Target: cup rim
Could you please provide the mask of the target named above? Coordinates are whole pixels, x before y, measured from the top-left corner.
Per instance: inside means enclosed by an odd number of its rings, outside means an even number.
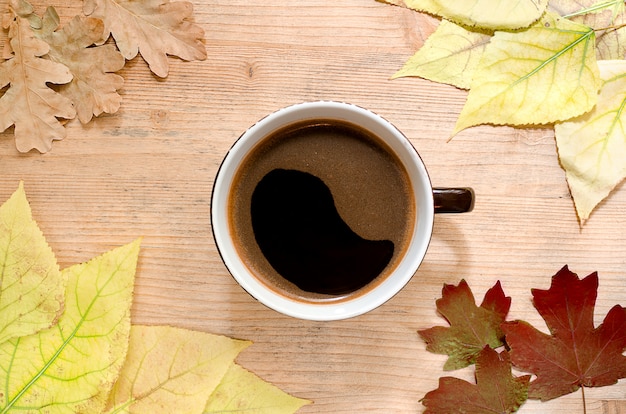
[[[431,181],[422,159],[407,137],[390,122],[374,112],[353,104],[335,101],[312,101],[294,104],[277,110],[262,118],[246,130],[232,145],[222,160],[215,177],[211,198],[211,226],[218,253],[231,275],[246,292],[266,306],[285,315],[305,320],[327,321],[351,318],[368,312],[382,305],[398,293],[411,279],[421,264],[431,240],[434,217],[434,204]],[[234,175],[239,164],[256,144],[274,131],[299,120],[316,119],[343,119],[366,128],[379,136],[384,132],[383,139],[401,160],[407,170],[415,199],[417,215],[411,240],[398,266],[375,288],[361,295],[339,301],[301,302],[278,294],[258,281],[239,257],[229,232],[228,207],[228,198]],[[361,125],[364,120],[367,125]]]

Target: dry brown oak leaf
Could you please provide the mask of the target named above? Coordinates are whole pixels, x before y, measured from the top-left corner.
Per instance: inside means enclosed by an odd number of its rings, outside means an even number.
[[[187,61],[206,59],[207,55],[205,46],[203,42],[204,30],[199,26],[187,20],[191,16],[193,7],[190,2],[161,0],[86,0],[84,4],[84,13],[88,16],[99,18],[104,22],[104,34],[101,43],[112,35],[120,51],[127,60],[133,59],[139,52],[148,64],[151,71],[159,77],[167,77],[169,70],[168,55],[173,55]]]
[[[50,151],[53,141],[63,139],[66,133],[58,118],[73,119],[76,113],[71,101],[48,87],[47,83],[60,84],[68,83],[72,78],[70,71],[64,65],[41,58],[50,51],[47,43],[35,37],[28,20],[17,16],[9,24],[9,42],[14,55],[0,65],[0,89],[10,86],[0,98],[0,133],[15,124],[16,148],[23,153],[35,149],[42,152]]]
[[[549,290],[532,289],[533,304],[545,321],[551,335],[547,335],[523,321],[507,322],[502,326],[506,336],[506,342],[510,346],[513,365],[523,371],[535,374],[537,378],[530,383],[529,398],[548,400],[576,391],[579,387],[597,387],[615,384],[619,379],[626,377],[626,356],[622,355],[626,348],[626,308],[616,305],[608,313],[600,326],[594,328],[594,311],[598,285],[598,276],[595,272],[581,280],[565,266],[554,276]]]
[[[58,91],[72,101],[76,108],[79,120],[84,124],[88,123],[94,115],[98,116],[103,113],[115,113],[120,108],[122,97],[116,92],[123,87],[124,79],[113,72],[121,70],[125,64],[125,59],[112,43],[94,47],[90,47],[101,39],[104,28],[103,22],[99,19],[81,16],[74,17],[62,30],[58,30],[60,20],[54,8],[49,7],[43,17],[41,29],[35,31],[38,36],[50,45],[49,58],[68,67],[73,76],[72,81],[59,87]]]

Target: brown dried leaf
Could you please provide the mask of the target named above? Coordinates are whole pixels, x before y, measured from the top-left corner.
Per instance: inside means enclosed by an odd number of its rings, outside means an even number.
[[[53,140],[64,139],[66,131],[57,118],[71,119],[75,117],[76,113],[71,101],[48,87],[47,83],[62,84],[71,81],[72,76],[68,68],[61,64],[41,58],[49,52],[49,45],[35,36],[28,20],[17,16],[9,25],[9,41],[14,54],[12,58],[4,61],[0,67],[0,88],[9,87],[0,99],[0,132],[15,124],[15,136],[17,149],[22,152],[27,152],[33,149],[43,152],[50,151]]]
[[[84,11],[86,15],[102,19],[104,23],[104,42],[111,33],[116,42],[117,46],[126,59],[133,59],[139,52],[148,64],[153,73],[161,77],[166,77],[169,70],[167,55],[175,55],[186,61],[206,59],[206,50],[202,41],[205,31],[199,26],[187,20],[192,14],[192,4],[184,1],[154,0],[85,0]]]
[[[49,58],[68,67],[74,77],[71,82],[60,87],[59,92],[73,101],[77,111],[79,120],[84,124],[90,122],[93,116],[97,116],[103,113],[115,113],[120,108],[122,97],[116,92],[122,88],[124,81],[122,77],[113,73],[122,69],[125,64],[125,60],[121,53],[111,43],[94,47],[90,47],[102,38],[104,27],[102,20],[96,18],[77,16],[72,20],[61,30],[56,30],[59,26],[59,17],[51,6],[44,15],[42,29],[37,32],[38,36],[50,45]]]

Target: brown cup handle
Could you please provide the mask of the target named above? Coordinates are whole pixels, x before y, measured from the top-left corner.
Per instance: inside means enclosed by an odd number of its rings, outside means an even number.
[[[433,188],[434,204],[434,213],[463,213],[473,211],[475,196],[473,189],[469,188]]]

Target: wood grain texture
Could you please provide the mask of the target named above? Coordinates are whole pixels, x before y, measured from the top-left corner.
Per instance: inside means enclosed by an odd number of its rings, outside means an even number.
[[[582,230],[579,226],[550,128],[518,129],[486,126],[471,128],[448,142],[467,92],[419,79],[388,79],[420,45],[436,23],[434,19],[371,0],[302,0],[294,4],[270,0],[209,0],[195,3],[194,20],[206,30],[207,61],[188,63],[172,58],[170,77],[161,81],[150,74],[140,57],[129,62],[121,73],[125,79],[122,108],[117,114],[101,117],[84,126],[75,120],[67,124],[67,139],[55,143],[50,154],[17,153],[11,128],[0,135],[0,200],[6,199],[23,179],[35,217],[64,269],[143,235],[132,321],[144,324],[166,324],[247,339],[255,343],[240,355],[239,363],[294,395],[315,401],[301,413],[422,413],[421,398],[436,386],[445,358],[426,352],[416,330],[446,323],[434,311],[443,284],[466,279],[479,300],[498,279],[513,300],[511,316],[545,326],[531,304],[530,287],[548,289],[551,276],[567,263],[580,277],[597,270],[601,278],[596,311],[597,324],[614,304],[626,302],[626,188],[620,187],[600,206]],[[266,114],[292,103],[320,99],[346,101],[366,107],[390,120],[407,135],[423,157],[435,186],[472,186],[477,194],[476,208],[471,214],[436,216],[434,235],[424,263],[404,290],[374,312],[346,321],[323,323],[291,319],[263,307],[239,287],[222,264],[212,236],[209,213],[212,184],[223,155],[244,130]],[[615,414],[625,412],[626,386],[623,381],[616,386],[587,390],[588,413]],[[580,392],[546,403],[528,402],[520,413],[582,413]],[[75,2],[57,0],[55,5],[64,23],[81,10]],[[472,379],[471,369],[445,374]],[[42,13],[46,4],[34,2],[37,10]],[[7,0],[1,0],[0,9],[5,11]]]

